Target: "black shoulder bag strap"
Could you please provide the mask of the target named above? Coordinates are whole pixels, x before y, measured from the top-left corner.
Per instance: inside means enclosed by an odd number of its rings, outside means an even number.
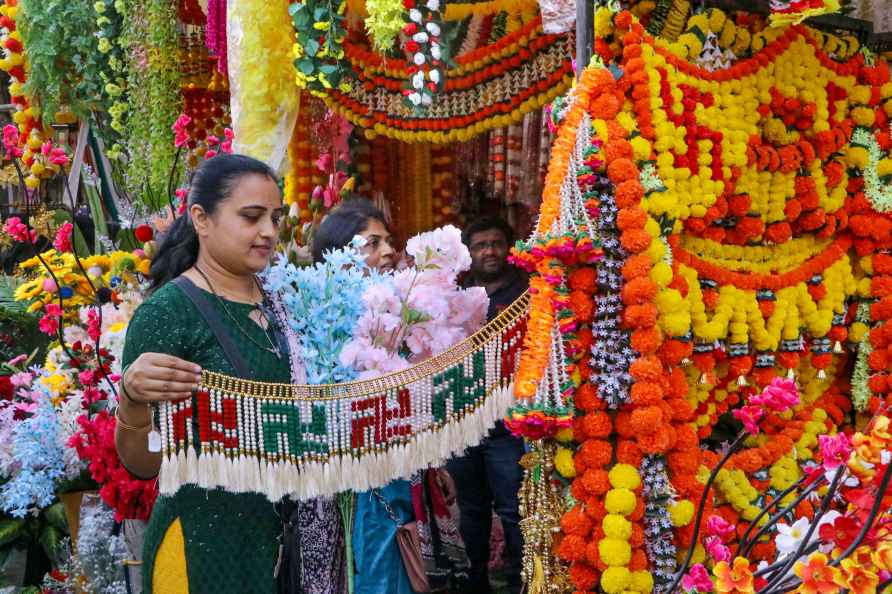
[[[239,377],[250,379],[254,379],[254,373],[233,340],[231,335],[204,292],[197,287],[191,280],[184,276],[179,276],[171,282],[179,287],[195,306],[206,322],[223,350],[227,359],[234,369]]]

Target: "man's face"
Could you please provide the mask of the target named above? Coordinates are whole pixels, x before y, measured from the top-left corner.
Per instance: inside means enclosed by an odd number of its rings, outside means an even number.
[[[471,271],[475,276],[481,279],[492,279],[501,275],[506,265],[509,246],[503,232],[497,229],[490,229],[472,234],[469,243],[469,249],[472,260]]]

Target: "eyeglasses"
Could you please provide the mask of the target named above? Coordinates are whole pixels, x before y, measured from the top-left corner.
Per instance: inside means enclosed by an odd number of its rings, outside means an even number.
[[[483,251],[487,249],[491,249],[496,250],[505,248],[507,244],[504,240],[493,240],[489,241],[474,242],[470,247],[470,251],[477,252]]]

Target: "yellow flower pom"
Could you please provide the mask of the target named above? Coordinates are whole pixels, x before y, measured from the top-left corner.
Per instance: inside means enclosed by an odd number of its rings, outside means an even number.
[[[640,477],[637,470],[634,466],[627,464],[617,464],[609,471],[608,478],[612,486],[616,489],[624,489],[633,490],[640,486]]]
[[[866,167],[869,159],[869,153],[865,148],[857,146],[850,146],[846,154],[846,160],[847,164],[850,168],[863,169]]]
[[[555,456],[555,467],[561,476],[568,479],[576,477],[576,472],[575,465],[573,461],[573,452],[569,448],[559,447]]]
[[[695,511],[695,505],[689,500],[679,500],[669,507],[670,519],[674,527],[680,527],[688,525],[692,519]]]
[[[620,539],[607,537],[601,540],[598,544],[598,552],[601,560],[607,565],[611,567],[624,566],[630,562],[632,552],[631,547],[628,541]]]
[[[650,157],[651,149],[651,143],[641,136],[636,136],[630,141],[635,159],[640,160],[646,160]]]
[[[644,593],[649,593],[653,591],[654,582],[652,574],[647,571],[636,571],[631,573],[631,584],[630,588],[633,590]]]
[[[608,594],[619,594],[630,585],[632,577],[630,571],[625,567],[608,567],[601,576],[600,584],[603,590]]]
[[[861,322],[854,322],[850,327],[848,337],[849,341],[856,343],[860,343],[864,337],[868,330],[867,325]]]
[[[560,442],[565,443],[573,441],[574,437],[573,431],[572,427],[567,427],[558,431],[555,435],[555,439]]]
[[[657,262],[650,271],[649,275],[652,281],[660,287],[667,287],[672,280],[672,269],[666,262]]]
[[[612,489],[607,492],[605,500],[605,507],[608,513],[615,513],[625,515],[630,515],[636,506],[636,498],[633,492],[623,487],[618,489]]]
[[[607,537],[617,539],[628,540],[631,535],[632,525],[626,518],[618,514],[607,514],[602,521],[602,529]]]

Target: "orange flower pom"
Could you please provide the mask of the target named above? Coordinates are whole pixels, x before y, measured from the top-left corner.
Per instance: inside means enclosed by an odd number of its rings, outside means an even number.
[[[610,483],[608,479],[608,474],[606,470],[589,468],[583,474],[580,480],[587,491],[592,495],[604,495],[610,488]]]
[[[597,273],[594,267],[581,267],[576,269],[569,275],[568,284],[571,290],[577,290],[582,291],[588,294],[593,294],[597,287]]]
[[[592,527],[592,521],[584,512],[582,505],[577,505],[565,513],[560,520],[560,524],[562,531],[566,534],[579,536],[584,538],[588,536]]]
[[[768,226],[765,232],[765,238],[770,242],[779,244],[788,241],[792,235],[792,230],[788,222],[779,222],[778,223],[774,223]]]
[[[606,409],[606,405],[598,395],[594,386],[588,382],[579,386],[576,390],[574,400],[575,406],[584,411],[593,411]]]
[[[631,426],[631,413],[628,411],[621,411],[614,417],[614,426],[615,430],[621,437],[628,438],[634,437],[634,432]]]
[[[647,454],[662,454],[669,450],[671,444],[671,440],[668,432],[660,430],[650,435],[640,435],[638,438],[638,443],[643,452]]]
[[[586,502],[585,509],[585,513],[594,521],[599,524],[607,514],[604,499],[604,497],[588,496],[582,499]]]
[[[684,398],[687,396],[689,388],[684,371],[678,367],[674,367],[669,376],[669,394],[676,398]]]
[[[644,533],[643,529],[641,525],[636,523],[632,525],[632,531],[629,540],[630,545],[634,548],[641,547],[644,543]]]
[[[643,549],[637,548],[639,549],[634,550],[629,565],[629,571],[642,571],[648,569],[648,562],[646,554]]]
[[[622,273],[624,278],[627,282],[635,278],[647,276],[654,265],[649,255],[643,254],[639,254],[628,257],[623,265]]]
[[[667,454],[667,462],[673,475],[692,474],[696,473],[699,465],[699,458],[696,454],[691,452],[673,451]]]
[[[582,482],[577,475],[577,478],[571,482],[570,487],[570,492],[574,499],[578,501],[585,501],[589,496],[588,492],[585,488]],[[577,466],[577,471],[580,470]]]
[[[591,329],[588,327],[584,327],[577,330],[576,333],[576,339],[579,346],[582,351],[588,352],[593,342],[593,335]]]
[[[584,442],[578,449],[574,459],[577,464],[577,469],[599,469],[604,467],[610,463],[612,456],[612,449],[609,443],[605,441],[596,439],[591,439]]]
[[[594,412],[583,415],[581,424],[584,434],[589,438],[606,438],[613,432],[613,426],[610,416],[604,412]]]
[[[657,292],[657,286],[648,276],[638,276],[629,280],[622,289],[622,297],[623,303],[627,305],[634,304],[640,304],[652,301]]]
[[[652,237],[648,232],[643,229],[630,229],[625,231],[621,235],[621,243],[627,252],[632,253],[639,253],[645,251],[650,245]]]
[[[584,537],[578,535],[568,534],[563,537],[557,549],[557,556],[566,561],[577,561],[585,558],[586,542]]]
[[[643,382],[635,382],[631,387],[630,392],[632,402],[637,405],[651,405],[655,404],[661,400],[663,395],[659,384],[651,382]]]
[[[637,444],[631,440],[620,440],[617,445],[616,458],[617,456],[617,462],[631,465],[637,468],[640,464],[643,456],[641,451]]]
[[[697,436],[696,431],[693,427],[687,424],[682,424],[677,426],[676,427],[676,450],[683,451],[696,450],[699,446],[699,440]]]
[[[689,341],[682,341],[673,339],[664,340],[659,350],[661,360],[668,366],[678,366],[685,357],[691,357],[693,344]]]
[[[592,321],[594,313],[594,303],[591,297],[581,291],[571,291],[569,298],[570,302],[570,306],[578,322],[587,324]]]
[[[578,560],[571,563],[569,572],[570,578],[574,585],[577,589],[586,592],[591,591],[597,584],[599,576],[598,572],[586,563]]]
[[[659,359],[653,356],[644,356],[633,362],[630,366],[630,373],[635,380],[640,381],[657,382],[663,377],[663,370],[661,365]]]
[[[645,503],[644,498],[640,496],[640,491],[636,493],[636,506],[632,513],[627,517],[631,522],[635,523],[644,517],[645,509]]]
[[[670,398],[665,401],[666,405],[672,410],[672,419],[679,421],[691,421],[694,417],[695,411],[691,404],[683,397],[678,398]]]
[[[623,208],[618,212],[616,222],[617,228],[623,231],[630,229],[643,229],[648,218],[646,212],[642,209],[636,206],[631,207]]]
[[[587,545],[585,558],[588,563],[602,571],[603,571],[602,567],[606,569],[606,565],[601,562],[598,544],[599,540],[592,539]]]
[[[612,92],[605,92],[591,98],[589,105],[590,112],[593,118],[607,120],[614,118],[619,111],[622,104],[620,98]]]
[[[644,406],[639,407],[632,411],[630,421],[631,428],[635,435],[648,435],[661,430],[664,420],[664,415],[662,409],[657,406]]]
[[[608,176],[614,184],[619,184],[628,181],[634,181],[638,184],[638,179],[639,173],[637,168],[631,160],[626,158],[622,158],[609,163],[607,169]],[[619,207],[619,188],[617,188],[617,204]]]
[[[633,348],[641,354],[649,355],[655,353],[660,345],[661,333],[657,326],[651,326],[653,327],[636,329],[631,335],[631,344]]]
[[[634,207],[639,205],[644,195],[643,187],[640,183],[637,178],[616,183],[614,195],[617,208],[622,209]],[[616,165],[615,175],[620,175],[628,173],[626,165],[631,166],[635,171],[635,176],[637,176],[637,170],[629,159],[622,159],[614,162]],[[612,165],[607,168],[609,170]]]
[[[656,323],[658,312],[657,307],[651,303],[645,303],[640,305],[630,305],[626,307],[623,313],[623,317],[625,325],[631,328],[646,328],[653,327]]]
[[[633,151],[631,144],[626,140],[622,138],[618,139],[613,139],[611,136],[611,140],[604,146],[604,157],[607,163],[623,158],[632,159]]]

